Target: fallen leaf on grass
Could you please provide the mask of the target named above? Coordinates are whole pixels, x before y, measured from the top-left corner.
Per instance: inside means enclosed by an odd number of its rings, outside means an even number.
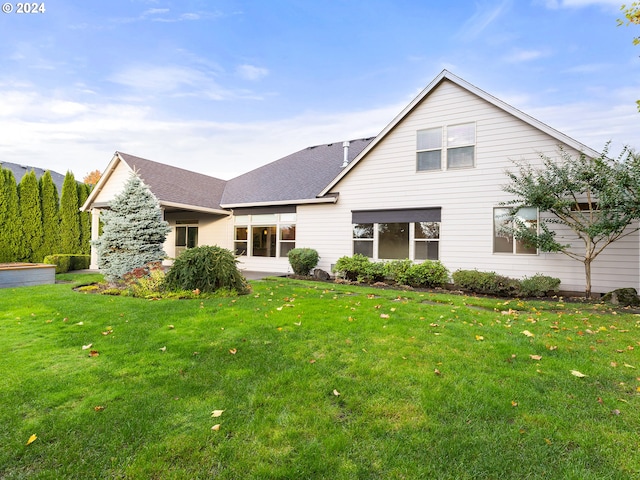
[[[99,352],[95,350],[91,350],[89,354],[90,357],[95,357],[99,356]]]
[[[168,329],[174,329],[175,328],[174,325],[168,325]]]
[[[211,427],[212,432],[213,431],[219,431],[221,426],[220,424],[217,424]]]
[[[621,413],[619,409],[615,409],[610,412],[614,415],[620,415],[620,413]]]
[[[435,370],[434,368],[434,374],[440,376],[441,374],[440,370],[436,368]]]
[[[528,337],[534,337],[535,335],[529,331],[527,330],[525,330],[521,332],[523,334]]]
[[[213,410],[211,414],[211,417],[216,418],[216,417],[220,417],[223,414],[224,410]]]
[[[166,346],[162,346],[164,347],[159,348],[159,351],[164,352],[162,353],[166,352],[167,347]]]
[[[540,355],[529,355],[530,357],[530,359],[535,360],[537,361],[542,359],[542,356]]]
[[[583,378],[588,376],[576,370],[571,370],[571,374],[579,378]]]
[[[235,355],[237,353],[237,349],[235,348],[233,348],[229,350],[229,353],[233,355]]]
[[[82,350],[86,350],[91,348],[92,346],[91,342],[90,344],[86,345],[84,345],[82,346]]]
[[[380,318],[387,319],[391,317],[387,314],[380,314]]]
[[[633,369],[637,368],[635,366],[625,363],[624,362],[624,367]]]
[[[514,401],[511,401],[511,406],[515,408],[516,407],[518,406],[518,402]]]
[[[36,434],[32,434],[29,438],[26,444],[26,445],[30,445],[32,443],[38,438]]]
[[[475,337],[476,341],[483,341],[484,339],[484,337],[479,335],[476,335]]]
[[[333,391],[333,395],[336,396],[340,396],[340,392],[338,392],[335,388]]]
[[[96,412],[102,411],[106,408],[103,406],[102,406],[98,405],[100,406],[95,406],[94,409]]]

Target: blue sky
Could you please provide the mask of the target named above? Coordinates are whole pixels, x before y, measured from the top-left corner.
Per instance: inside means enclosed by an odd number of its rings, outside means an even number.
[[[622,0],[366,0],[256,0],[252,1],[144,0],[45,0],[45,12],[28,14],[10,13],[0,13],[0,160],[43,167],[64,173],[70,169],[78,179],[94,169],[103,170],[116,150],[228,179],[305,147],[376,135],[444,68],[473,84],[598,151],[611,139],[614,154],[626,144],[640,150],[640,117],[634,101],[640,98],[640,47],[634,47],[631,40],[640,34],[640,26],[616,27]]]

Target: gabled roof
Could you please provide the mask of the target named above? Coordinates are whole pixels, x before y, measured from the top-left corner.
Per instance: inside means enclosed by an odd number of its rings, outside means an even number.
[[[104,185],[106,183],[119,162],[123,162],[141,178],[165,209],[182,209],[197,210],[212,213],[227,214],[231,213],[221,208],[220,202],[226,181],[180,168],[156,162],[116,151],[112,160],[82,208],[84,211],[92,204]]]
[[[9,162],[0,162],[0,167],[11,170],[17,183],[19,184],[25,174],[33,170],[35,173],[38,181],[47,170],[40,168],[31,166],[27,166]],[[64,175],[54,171],[48,170],[56,187],[59,194],[61,193],[62,187],[64,180]]]
[[[320,192],[320,196],[325,195],[345,176],[381,141],[434,90],[444,81],[449,81],[453,83],[512,115],[526,123],[542,131],[566,145],[588,156],[596,157],[600,154],[592,149],[530,116],[493,96],[446,70],[443,70],[427,87],[420,92],[416,98],[395,117],[365,149]]]
[[[343,142],[309,147],[227,181],[221,203],[224,208],[234,208],[245,206],[310,203],[322,201],[335,201],[335,198],[317,199],[319,193],[343,170],[344,151]],[[348,161],[352,161],[374,138],[350,140],[348,148]]]

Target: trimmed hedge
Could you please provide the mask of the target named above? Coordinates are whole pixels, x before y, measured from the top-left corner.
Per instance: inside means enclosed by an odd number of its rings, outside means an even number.
[[[374,283],[378,281],[389,280],[400,285],[407,285],[413,287],[442,287],[449,281],[449,271],[441,262],[437,261],[426,260],[422,263],[416,264],[409,259],[396,260],[388,262],[371,262],[369,258],[360,254],[356,254],[351,257],[341,257],[336,263],[334,270],[347,280],[368,283]]]
[[[334,271],[348,280],[353,281],[369,283],[373,283],[384,280],[386,273],[385,268],[383,263],[379,263],[371,262],[369,258],[361,254],[355,254],[351,257],[345,256],[338,259],[334,267]]]
[[[45,257],[43,263],[47,264],[56,265],[56,273],[65,273],[69,271],[89,269],[90,263],[90,255],[78,254],[57,254],[55,255],[49,255]]]
[[[469,292],[489,295],[513,297],[521,296],[526,297],[542,297],[557,292],[561,283],[560,279],[539,274],[529,278],[526,277],[522,280],[515,279],[500,275],[494,272],[483,272],[476,270],[458,270],[452,274],[453,280],[456,287]]]

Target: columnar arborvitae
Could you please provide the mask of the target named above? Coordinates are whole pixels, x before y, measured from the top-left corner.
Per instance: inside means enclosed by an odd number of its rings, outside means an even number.
[[[50,172],[48,170],[40,179],[39,184],[42,215],[43,231],[43,241],[40,255],[44,258],[45,256],[60,253],[60,233],[59,198],[56,186],[52,179]]]
[[[22,224],[20,220],[17,187],[16,181],[11,170],[5,169],[0,169],[0,173],[2,176],[2,188],[0,191],[0,262],[12,262],[19,261],[22,250]]]
[[[78,193],[77,185],[73,173],[67,172],[64,179],[61,196],[60,215],[60,253],[67,254],[76,254],[80,253],[80,227]]]
[[[43,233],[42,216],[38,183],[35,173],[33,170],[24,175],[18,187],[20,221],[22,225],[22,232],[23,238],[21,260],[28,262],[40,262],[44,259],[39,257],[43,240]]]
[[[86,254],[90,254],[91,230],[91,212],[79,212],[80,238],[80,253]],[[91,190],[91,186],[84,183],[78,183],[78,201],[79,207],[82,207],[88,197]]]
[[[170,229],[166,221],[162,220],[162,213],[157,199],[143,183],[137,175],[132,174],[124,187],[123,191],[114,198],[110,204],[110,210],[104,211],[101,216],[103,221],[103,232],[99,239],[93,243],[97,249],[99,269],[104,273],[107,280],[112,281],[122,278],[125,273],[151,262],[160,261],[166,257],[163,248],[163,244]]]

